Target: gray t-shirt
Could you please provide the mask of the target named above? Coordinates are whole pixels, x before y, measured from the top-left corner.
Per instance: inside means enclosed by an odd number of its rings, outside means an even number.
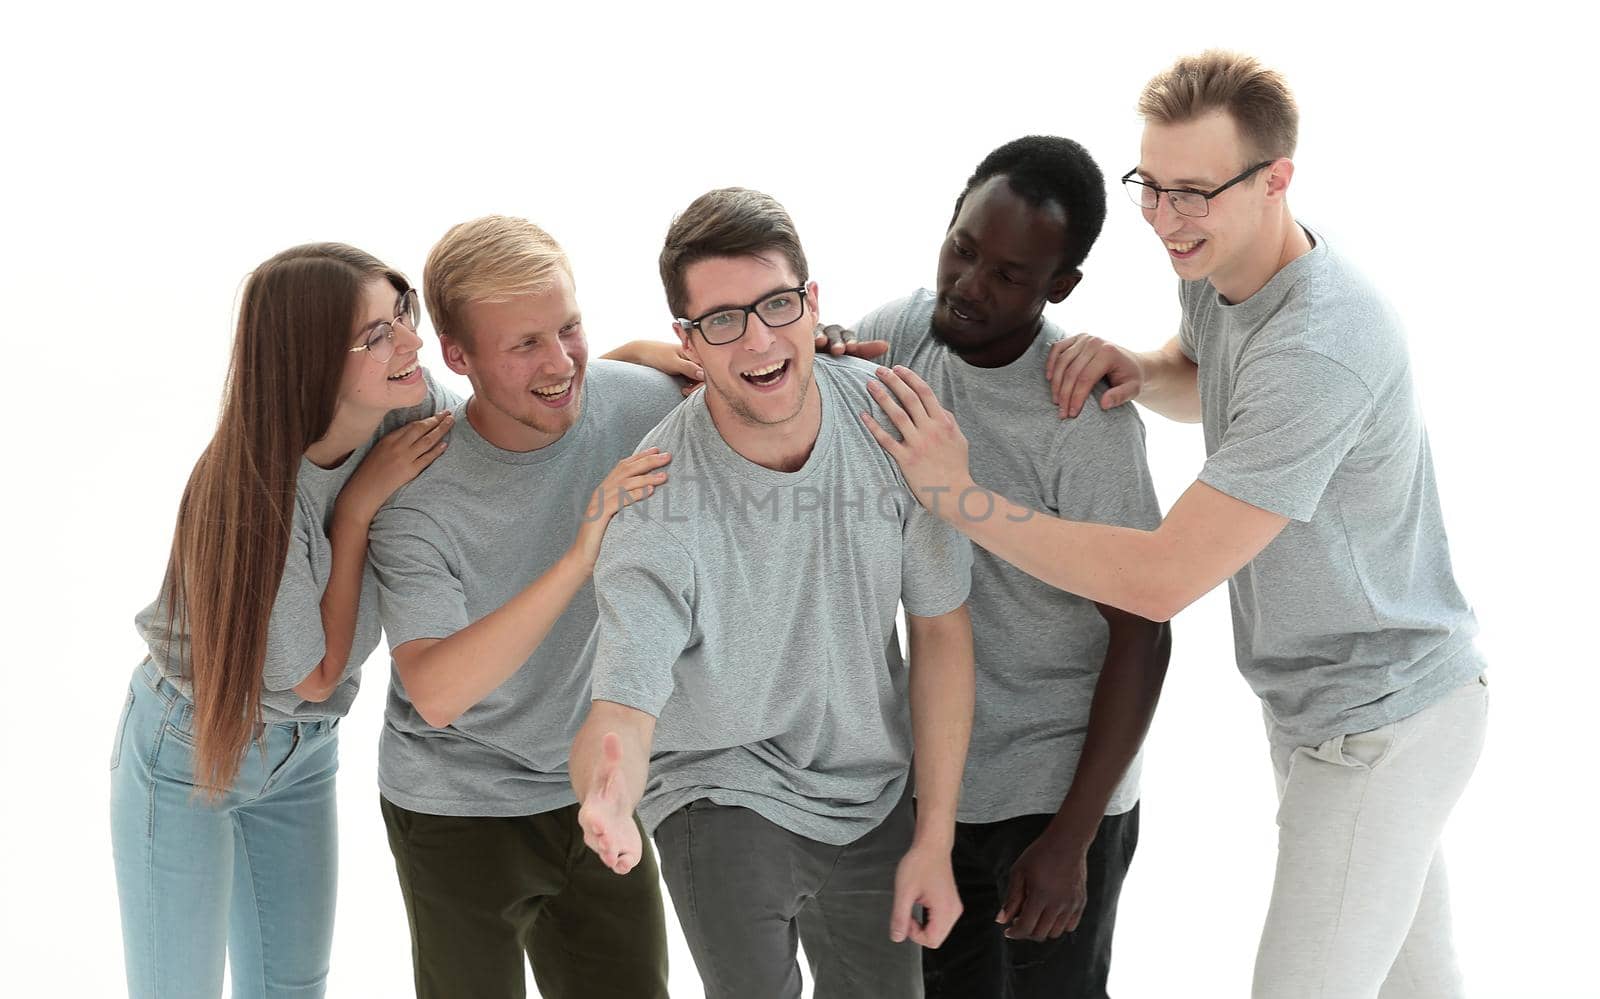
[[[291,536],[284,572],[276,594],[268,628],[268,642],[263,674],[262,713],[266,723],[342,717],[347,713],[358,690],[361,666],[377,645],[380,633],[376,582],[369,565],[364,570],[353,641],[344,674],[334,692],[323,702],[304,701],[291,689],[306,679],[323,659],[325,651],[320,604],[331,573],[332,555],[328,532],[338,494],[379,437],[405,424],[459,406],[459,399],[424,371],[428,399],[414,408],[389,412],[371,441],[356,450],[336,468],[325,469],[302,457],[298,471]],[[188,652],[188,634],[175,636],[169,652],[166,603],[159,597],[136,616],[135,625],[159,670],[187,697],[193,697],[192,681],[184,675]]]
[[[558,441],[533,452],[507,452],[485,441],[460,408],[449,449],[422,474],[398,492],[373,524],[368,555],[377,572],[384,629],[391,649],[416,639],[444,639],[494,611],[551,568],[574,541],[592,491],[620,460],[635,452],[640,438],[683,398],[675,380],[657,371],[620,362],[597,360],[589,362],[579,420]],[[379,789],[390,802],[415,812],[462,816],[515,816],[541,813],[573,803],[567,768],[568,750],[589,704],[588,685],[596,611],[592,585],[584,584],[524,666],[446,728],[434,729],[415,711],[396,672],[392,675],[379,750]]]
[[[847,844],[876,827],[902,797],[912,752],[907,677],[894,629],[897,603],[913,615],[934,617],[960,608],[969,589],[970,547],[963,537],[918,506],[893,462],[862,426],[857,414],[875,409],[865,386],[875,366],[858,360],[817,357],[813,369],[823,408],[819,436],[804,466],[791,474],[773,471],[742,458],[723,440],[700,394],[673,413],[644,440],[674,454],[667,487],[618,516],[608,529],[595,574],[601,615],[592,695],[658,716],[650,780],[637,811],[648,829],[696,798],[752,809],[779,826],[822,843]]]
[[[1280,535],[1229,581],[1239,668],[1281,728],[1307,745],[1380,726],[1419,711],[1485,669],[1474,643],[1476,620],[1454,581],[1423,420],[1415,398],[1401,325],[1374,288],[1319,235],[1307,230],[1316,245],[1242,303],[1227,304],[1209,282],[1182,282],[1181,348],[1197,365],[1207,455],[1200,479],[1232,497],[1291,519]]]
[[[904,364],[923,377],[956,418],[969,442],[971,472],[977,483],[1026,506],[1065,519],[1145,529],[1159,527],[1161,515],[1146,460],[1143,424],[1133,406],[1104,411],[1092,403],[1074,420],[1061,420],[1043,373],[1050,348],[1064,333],[1046,320],[1032,346],[1012,363],[995,369],[969,365],[931,334],[934,294],[921,290],[872,312],[854,328],[862,339],[888,339],[894,363]],[[995,822],[1025,814],[1054,814],[1071,786],[1088,727],[1091,703],[1107,650],[1108,626],[1092,602],[1039,581],[978,546],[974,548],[970,601],[977,666],[977,703],[958,816],[965,823]],[[1124,813],[1137,802],[1140,758],[1135,758],[1107,806],[1107,814]]]

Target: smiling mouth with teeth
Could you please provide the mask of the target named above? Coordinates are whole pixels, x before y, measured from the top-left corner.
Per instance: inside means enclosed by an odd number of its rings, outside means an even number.
[[[403,370],[393,375],[387,376],[387,380],[394,381],[398,381],[410,376],[418,369],[419,361],[413,361],[413,363]]]
[[[1182,242],[1164,241],[1164,245],[1171,251],[1181,254],[1187,254],[1203,243],[1205,239],[1199,239],[1186,242]]]
[[[984,317],[976,315],[957,306],[948,301],[944,305],[949,316],[959,321],[969,323],[980,323],[984,322]]]
[[[787,369],[790,362],[786,359],[761,368],[741,373],[741,377],[759,386],[763,386],[772,384],[781,378]]]
[[[542,387],[531,390],[536,394],[549,399],[558,398],[566,393],[572,387],[572,379],[569,379],[564,382],[551,386]]]

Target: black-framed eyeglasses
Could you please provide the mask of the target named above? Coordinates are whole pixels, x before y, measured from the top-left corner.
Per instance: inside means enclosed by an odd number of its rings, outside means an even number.
[[[351,353],[367,351],[373,360],[381,364],[389,361],[394,354],[395,325],[401,325],[415,334],[420,318],[420,308],[416,289],[408,289],[399,296],[396,307],[396,313],[392,321],[380,321],[365,329],[363,342],[349,349]]]
[[[768,328],[775,329],[794,323],[805,313],[804,304],[807,292],[804,287],[795,287],[774,292],[747,306],[717,309],[694,319],[679,318],[674,321],[686,333],[697,328],[708,344],[723,345],[736,341],[745,333],[749,314],[755,314]]]
[[[1167,195],[1173,208],[1178,214],[1190,217],[1206,217],[1209,213],[1209,200],[1252,176],[1275,161],[1270,159],[1250,167],[1213,190],[1206,192],[1185,188],[1163,188],[1135,178],[1138,168],[1134,168],[1122,177],[1121,181],[1131,200],[1143,210],[1150,211],[1158,208],[1161,195]]]

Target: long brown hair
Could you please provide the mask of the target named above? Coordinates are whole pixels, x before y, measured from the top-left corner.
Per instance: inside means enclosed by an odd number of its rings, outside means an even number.
[[[262,719],[261,700],[269,621],[288,553],[299,464],[306,448],[327,434],[334,416],[365,282],[383,276],[403,291],[405,279],[369,254],[341,243],[316,243],[286,249],[257,267],[245,283],[216,433],[196,463],[181,499],[164,588],[170,636],[188,634],[188,656],[183,668],[193,685],[196,786],[215,799],[231,785]]]

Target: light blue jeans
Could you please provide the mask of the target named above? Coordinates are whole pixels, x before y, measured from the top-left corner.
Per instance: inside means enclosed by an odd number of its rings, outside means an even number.
[[[193,791],[192,703],[147,661],[133,676],[111,758],[111,822],[129,992],[132,999],[214,999],[221,995],[226,953],[235,999],[322,997],[326,987],[335,910],[337,721],[268,724],[263,746],[251,745],[232,788],[213,804]]]

